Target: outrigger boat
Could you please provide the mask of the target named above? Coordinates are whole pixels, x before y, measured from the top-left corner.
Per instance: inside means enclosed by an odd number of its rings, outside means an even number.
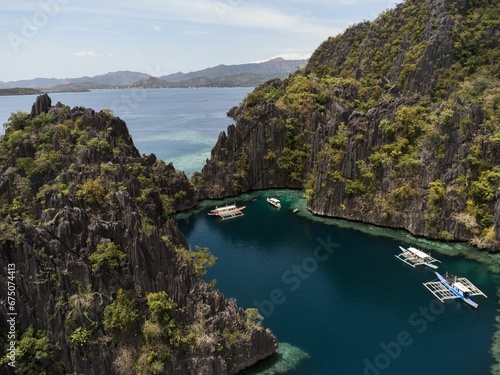
[[[487,298],[487,296],[466,278],[454,276],[447,273],[443,276],[436,272],[435,273],[439,279],[424,283],[423,284],[432,294],[442,302],[447,299],[454,299],[459,298],[471,306],[477,309],[478,304],[471,300],[470,296],[481,295]]]
[[[246,206],[238,207],[234,204],[232,205],[227,205],[224,207],[217,207],[209,212],[208,215],[213,216],[218,216],[222,218],[223,220],[237,217],[242,216],[244,215],[242,211],[242,210],[246,208]]]
[[[433,269],[437,269],[439,267],[432,263],[441,262],[431,256],[431,255],[413,247],[409,247],[406,249],[400,245],[399,247],[403,252],[395,256],[396,258],[409,265],[415,268],[416,266],[421,265],[425,265]]]
[[[280,201],[276,198],[267,198],[267,202],[274,206],[278,208],[282,208],[281,207]]]

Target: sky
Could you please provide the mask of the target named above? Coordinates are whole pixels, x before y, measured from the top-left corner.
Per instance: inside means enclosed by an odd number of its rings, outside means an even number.
[[[0,82],[37,78],[72,78],[104,74],[111,71],[128,70],[146,73],[156,77],[181,71],[185,73],[223,64],[229,65],[264,61],[277,57],[291,59],[308,58],[321,42],[340,33],[348,27],[364,20],[373,20],[386,9],[393,8],[398,1],[393,0],[147,0],[0,0]]]

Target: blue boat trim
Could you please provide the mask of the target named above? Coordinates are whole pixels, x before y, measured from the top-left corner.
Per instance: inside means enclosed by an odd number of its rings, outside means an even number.
[[[466,278],[454,276],[447,273],[443,276],[437,272],[434,272],[439,279],[424,283],[423,284],[432,294],[442,302],[447,299],[454,299],[459,298],[471,306],[477,309],[478,304],[470,299],[471,296],[481,295],[487,298],[487,296]]]

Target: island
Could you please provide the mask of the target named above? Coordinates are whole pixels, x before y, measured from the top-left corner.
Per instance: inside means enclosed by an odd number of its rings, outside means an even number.
[[[18,88],[0,89],[0,96],[5,96],[26,95],[38,95],[43,94],[43,92],[39,90],[31,88],[26,88],[20,87]]]
[[[310,209],[314,214],[404,229],[417,236],[450,241],[466,241],[476,247],[493,251],[500,251],[500,130],[498,61],[500,29],[497,20],[498,5],[492,0],[482,3],[453,1],[425,2],[408,0],[381,14],[374,22],[363,22],[349,28],[342,34],[325,40],[313,54],[305,68],[284,79],[273,79],[259,86],[247,96],[243,103],[229,112],[237,122],[221,133],[208,161],[198,179],[203,182],[202,197],[221,198],[259,189],[282,188],[304,189]]]
[[[160,373],[183,374],[200,373],[211,375],[235,374],[274,353],[278,347],[275,336],[262,326],[262,317],[256,308],[243,309],[209,285],[202,277],[215,258],[207,248],[188,250],[188,245],[172,219],[173,212],[191,207],[196,201],[194,189],[186,175],[152,155],[140,155],[133,143],[125,123],[107,110],[96,111],[81,107],[70,108],[60,103],[53,105],[47,94],[38,96],[30,114],[17,111],[9,118],[4,136],[0,138],[0,256],[2,267],[0,281],[3,286],[0,297],[5,302],[0,309],[2,331],[11,333],[0,337],[0,347],[13,349],[0,358],[3,366],[14,360],[17,373]]]

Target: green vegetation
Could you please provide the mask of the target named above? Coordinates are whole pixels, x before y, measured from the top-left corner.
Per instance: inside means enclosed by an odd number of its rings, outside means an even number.
[[[0,96],[5,96],[24,95],[36,95],[41,94],[43,93],[39,90],[31,88],[11,88],[7,89],[0,89]]]
[[[101,158],[104,159],[111,154],[111,147],[109,143],[106,139],[96,137],[91,139],[87,142],[88,147],[92,147],[96,148]],[[107,116],[112,118],[112,117],[111,113]]]
[[[215,265],[217,258],[210,251],[207,247],[201,247],[195,244],[195,251],[190,251],[186,248],[182,247],[177,247],[176,250],[177,256],[180,261],[186,264],[192,264],[194,267],[196,273],[201,276],[205,275],[207,273],[207,269]]]
[[[236,185],[241,187],[241,184],[246,178],[248,174],[250,167],[250,165],[248,155],[248,151],[246,150],[242,150],[238,158],[236,171],[233,177]]]
[[[495,195],[499,192],[498,187],[500,183],[500,165],[495,165],[492,169],[481,172],[479,179],[471,183],[471,196],[478,202],[483,203],[490,202],[494,201]]]
[[[155,293],[149,293],[147,296],[147,304],[153,321],[160,324],[164,329],[170,329],[173,321],[173,317],[172,315],[177,306],[168,296],[166,292],[163,291]]]
[[[385,11],[373,22],[365,22],[348,28],[344,34],[327,39],[314,53],[305,68],[283,80],[273,80],[253,90],[239,109],[233,111],[242,123],[278,125],[277,133],[266,132],[265,151],[261,156],[265,162],[274,162],[287,185],[304,188],[311,205],[317,208],[318,202],[331,206],[321,208],[342,216],[371,207],[377,207],[384,225],[401,225],[403,208],[414,210],[424,202],[424,211],[420,216],[427,229],[425,234],[447,240],[453,237],[452,230],[443,229],[444,217],[451,217],[466,221],[474,244],[497,250],[500,245],[493,225],[495,197],[498,193],[498,164],[496,156],[500,150],[500,85],[499,72],[500,46],[493,34],[500,26],[498,4],[491,0],[479,4],[446,2],[438,9],[431,9],[428,3],[415,0],[408,0],[393,9]],[[446,17],[454,21],[445,26],[441,21]],[[257,147],[243,142],[242,147]],[[272,119],[265,114],[274,110]]]
[[[102,205],[105,201],[105,189],[99,177],[95,179],[88,180],[82,184],[77,187],[76,197],[81,198],[88,204],[93,205]]]
[[[244,331],[236,329],[231,329],[227,327],[226,327],[221,334],[221,344],[223,348],[231,349],[233,346],[237,345],[242,342],[248,341],[249,339],[248,335]]]
[[[133,301],[130,297],[127,297],[127,293],[121,288],[117,293],[116,297],[112,303],[106,306],[104,310],[104,316],[102,322],[105,330],[116,338],[124,338],[135,329],[139,318],[138,311]]]
[[[4,221],[0,221],[0,243],[5,242],[9,242],[13,243],[17,245],[21,244],[23,237],[21,233],[18,230],[14,222],[10,218],[6,218]]]
[[[36,374],[47,375],[56,373],[61,370],[59,363],[55,362],[55,356],[57,349],[50,341],[45,331],[35,330],[33,326],[29,326],[16,343],[16,366],[14,369],[14,373],[19,374]]]
[[[79,324],[97,324],[91,319],[98,306],[101,306],[103,302],[103,298],[101,294],[92,291],[90,284],[85,290],[79,287],[77,293],[70,296],[67,301],[67,311],[65,323],[68,326],[74,328]],[[96,297],[99,297],[98,302]]]
[[[260,313],[258,309],[256,308],[247,308],[245,310],[246,324],[248,328],[252,328],[257,325],[258,326],[260,326],[264,318]]]
[[[85,327],[79,327],[75,329],[75,330],[68,340],[69,343],[78,347],[82,347],[87,344],[92,335],[92,331],[89,329]]]
[[[407,183],[394,189],[391,193],[390,197],[391,199],[397,207],[403,207],[405,204],[410,202],[418,196],[416,189],[412,187],[410,183]]]
[[[366,187],[361,180],[353,180],[355,181],[348,180],[348,183],[345,189],[345,191],[346,195],[350,196],[357,195],[362,195],[366,193],[367,191]]]
[[[173,348],[178,348],[185,350],[189,347],[195,346],[197,341],[194,332],[187,333],[175,319],[174,315],[177,305],[164,291],[160,292],[148,293],[146,297],[150,318],[145,320],[142,329],[143,344],[139,348],[138,355],[133,366],[138,372],[146,374],[155,374],[164,372],[164,364],[169,358]]]
[[[108,176],[113,171],[104,169],[99,177],[99,169],[82,163],[79,158],[95,148],[101,157],[109,157],[110,141],[119,142],[120,137],[114,134],[113,127],[108,127],[106,132],[100,132],[99,138],[95,137],[88,141],[88,129],[81,116],[69,121],[65,116],[69,111],[69,107],[63,106],[58,108],[58,116],[51,114],[43,113],[32,119],[24,112],[13,113],[4,125],[5,135],[0,138],[0,162],[1,166],[10,165],[11,190],[0,196],[0,212],[3,218],[18,216],[35,221],[34,214],[52,199],[60,199],[64,197],[81,200],[86,204],[94,206],[104,206],[107,200],[106,191]],[[68,172],[77,174],[84,172],[90,177],[77,185],[78,178],[65,176],[64,181],[60,177]],[[10,233],[9,238],[14,238],[12,228],[3,232]],[[16,159],[10,159],[10,155],[17,155]]]
[[[45,113],[33,118],[22,112],[13,113],[5,125],[5,135],[0,137],[0,168],[2,175],[0,198],[0,244],[7,249],[21,249],[35,266],[26,290],[36,286],[47,299],[47,310],[53,325],[63,326],[62,336],[47,335],[44,330],[28,329],[17,343],[18,373],[52,374],[64,372],[63,365],[56,358],[66,361],[70,352],[89,364],[92,357],[104,357],[103,350],[110,350],[114,359],[112,372],[152,374],[164,373],[165,369],[185,353],[195,354],[198,348],[203,348],[204,353],[215,352],[221,331],[235,321],[243,332],[258,321],[258,315],[246,320],[241,316],[222,316],[220,329],[209,323],[214,314],[208,307],[214,292],[204,285],[194,291],[196,318],[189,315],[185,306],[180,307],[164,292],[149,293],[156,282],[145,286],[136,284],[144,275],[131,262],[143,256],[148,263],[159,250],[168,270],[175,273],[162,276],[175,281],[175,288],[203,282],[193,274],[203,276],[217,259],[207,248],[197,247],[192,251],[175,248],[181,241],[170,221],[172,214],[178,206],[187,207],[194,195],[194,185],[187,180],[184,174],[149,156],[140,157],[130,141],[125,125],[109,111],[95,112],[81,107],[72,109],[58,104],[50,109],[50,115]],[[248,149],[243,149],[238,164],[242,183],[249,170]],[[37,317],[37,327],[48,325]],[[161,238],[166,246],[153,247]],[[29,301],[25,301],[27,308],[32,308]],[[134,260],[127,256],[132,251]],[[173,251],[177,256],[170,260]]]
[[[146,218],[143,218],[141,221],[141,231],[149,237],[153,235],[154,227]]]
[[[295,118],[287,118],[285,126],[285,144],[280,157],[277,161],[277,165],[282,174],[291,182],[297,182],[302,180],[304,172],[305,162],[309,159],[310,145],[305,140],[306,136],[306,132],[302,132],[298,133],[296,129],[299,121]]]
[[[127,260],[127,255],[123,252],[120,249],[116,244],[112,242],[108,242],[107,244],[98,244],[95,251],[89,256],[89,261],[91,262],[92,268],[95,272],[100,271],[103,267],[109,270],[111,269],[120,267],[122,263]]]
[[[245,311],[245,323],[244,327],[239,328],[235,327],[226,327],[222,332],[220,338],[219,346],[219,350],[222,350],[224,348],[229,349],[233,347],[249,341],[251,338],[249,332],[256,326],[260,326],[264,318],[260,313],[258,309],[254,308],[246,308]]]
[[[196,251],[189,252],[197,274],[202,276],[206,274],[208,269],[216,264],[217,257],[211,253],[207,247],[201,247],[197,245],[195,247]]]

